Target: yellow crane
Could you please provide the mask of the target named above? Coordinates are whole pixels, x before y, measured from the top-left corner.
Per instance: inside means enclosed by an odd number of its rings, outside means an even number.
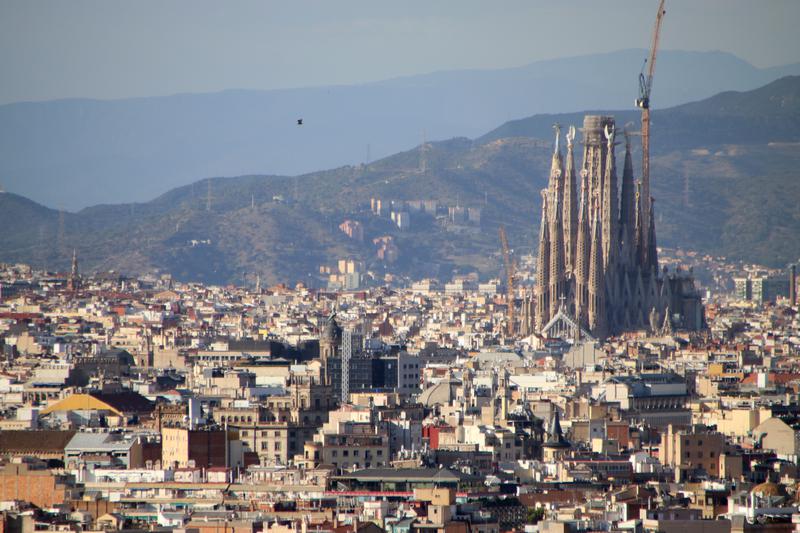
[[[657,53],[662,23],[665,12],[665,0],[659,0],[657,15],[651,41],[650,53],[639,76],[639,95],[634,104],[641,109],[642,135],[642,183],[643,217],[642,226],[646,236],[650,221],[650,176],[649,172],[650,168],[650,97],[655,70]]]
[[[511,258],[511,254],[504,225],[500,225],[499,230],[499,235],[502,248],[503,260],[506,272],[507,292],[506,298],[507,304],[507,320],[506,329],[508,337],[515,335],[515,295],[514,286],[515,266]]]

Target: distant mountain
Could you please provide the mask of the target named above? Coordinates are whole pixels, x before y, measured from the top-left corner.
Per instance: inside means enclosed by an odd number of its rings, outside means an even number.
[[[441,72],[359,85],[267,91],[232,91],[110,101],[70,100],[0,105],[0,186],[53,207],[73,210],[100,203],[146,200],[203,176],[226,176],[259,173],[290,175],[366,161],[367,155],[374,160],[419,144],[422,139],[444,139],[461,135],[474,137],[509,119],[538,113],[598,109],[630,109],[638,87],[636,78],[646,53],[642,49],[538,62],[519,68]],[[751,90],[786,74],[800,74],[800,64],[761,70],[727,53],[663,51],[660,56],[653,98],[658,109],[704,98],[725,90]],[[296,126],[296,119],[303,117],[304,126]]]
[[[149,202],[96,206],[74,213],[55,211],[12,193],[0,194],[0,260],[21,262],[65,270],[75,247],[85,270],[113,269],[130,273],[169,272],[181,279],[215,283],[252,282],[257,272],[264,282],[319,282],[318,267],[347,256],[362,259],[377,276],[387,273],[414,278],[433,276],[449,279],[454,272],[477,271],[486,277],[501,272],[497,228],[504,223],[517,254],[534,250],[540,206],[539,190],[545,186],[552,145],[552,123],[581,125],[583,112],[557,115],[539,115],[505,124],[476,140],[460,138],[426,144],[365,165],[346,166],[296,177],[256,176],[205,179],[172,190]],[[699,102],[654,111],[652,180],[659,243],[780,267],[800,256],[800,104],[800,77],[793,75],[746,93],[727,92]],[[399,231],[386,214],[391,201],[436,200],[442,205],[480,208],[480,225],[445,225],[446,208],[439,217],[413,212],[409,231]],[[392,236],[400,251],[399,262],[386,266],[376,259],[374,238]],[[337,227],[347,218],[363,223],[366,240],[361,244],[347,238]],[[616,115],[618,124],[639,120],[636,112],[603,112]],[[376,217],[368,207],[372,197],[383,199],[384,213]]]
[[[745,92],[727,91],[706,99],[665,109],[652,110],[653,134],[653,151],[661,152],[682,148],[729,143],[756,143],[774,140],[800,140],[800,76],[787,76],[754,90]],[[586,113],[607,113],[607,111],[595,110],[576,113],[542,114],[508,122],[477,139],[480,143],[508,137],[518,137],[549,138],[552,134],[552,126],[555,122],[580,125]],[[634,131],[639,131],[641,116],[638,110],[613,111],[618,125],[628,125]]]

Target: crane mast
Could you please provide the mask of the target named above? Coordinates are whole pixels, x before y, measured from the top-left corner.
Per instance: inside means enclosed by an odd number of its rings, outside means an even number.
[[[508,336],[513,336],[515,332],[515,297],[514,284],[515,268],[511,259],[510,250],[506,233],[505,228],[502,224],[499,228],[499,235],[502,248],[503,260],[506,272],[507,292],[506,298],[507,304],[507,319],[506,330]]]
[[[665,0],[660,0],[657,13],[651,41],[650,53],[647,61],[647,73],[641,72],[639,78],[639,96],[634,103],[641,109],[642,137],[642,191],[641,200],[642,204],[643,252],[646,256],[649,252],[649,235],[647,230],[650,224],[651,209],[650,200],[650,97],[655,69],[658,48],[662,23],[665,12]],[[651,260],[648,256],[646,264]]]

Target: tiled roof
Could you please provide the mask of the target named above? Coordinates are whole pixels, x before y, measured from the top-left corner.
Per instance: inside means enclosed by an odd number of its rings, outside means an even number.
[[[0,454],[17,454],[41,452],[51,452],[63,453],[65,447],[75,434],[74,430],[65,431],[53,430],[40,430],[36,431],[28,430],[5,430],[0,432]]]

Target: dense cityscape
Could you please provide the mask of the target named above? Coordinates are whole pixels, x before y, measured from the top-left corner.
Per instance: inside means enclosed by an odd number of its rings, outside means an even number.
[[[541,531],[559,530],[712,528],[716,531],[793,528],[797,479],[800,325],[794,285],[782,284],[772,293],[749,290],[717,295],[706,310],[707,330],[693,332],[646,327],[599,343],[543,336],[509,337],[506,330],[507,306],[499,284],[417,282],[411,287],[337,291],[280,286],[252,289],[173,282],[169,277],[138,279],[111,273],[82,276],[76,260],[71,273],[40,272],[23,265],[5,265],[1,272],[0,336],[3,340],[0,436],[0,500],[9,502],[2,514],[7,529],[160,529],[262,531],[509,531],[538,525]]]

